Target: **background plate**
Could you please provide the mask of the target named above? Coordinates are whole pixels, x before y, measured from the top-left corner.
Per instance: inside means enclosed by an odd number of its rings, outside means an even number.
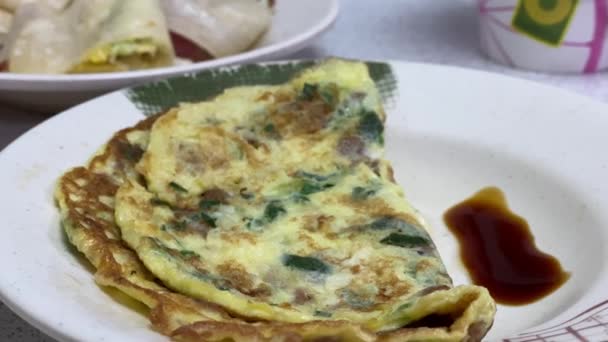
[[[186,65],[127,72],[69,75],[40,75],[0,73],[0,101],[9,104],[32,110],[51,112],[66,108],[107,92],[142,82],[161,79],[169,76],[223,66],[280,57],[297,52],[332,26],[338,14],[338,0],[282,0],[276,2],[275,12],[269,30],[251,50],[235,55],[208,61]]]
[[[580,337],[595,341],[608,339],[608,274],[606,245],[608,241],[608,154],[602,150],[608,145],[608,106],[557,89],[493,74],[441,66],[391,62],[370,64],[373,76],[382,92],[388,114],[386,146],[389,159],[393,162],[396,176],[412,202],[429,221],[432,235],[456,284],[469,282],[459,259],[455,241],[440,219],[446,209],[485,186],[494,185],[504,190],[512,209],[527,219],[541,249],[556,256],[573,276],[566,284],[548,297],[531,305],[515,307],[499,306],[494,327],[488,336],[488,340],[535,341],[552,336],[558,341],[575,340]],[[109,94],[64,112],[30,131],[0,153],[1,179],[0,213],[4,219],[5,235],[0,241],[0,295],[3,301],[21,316],[50,335],[64,340],[111,341],[133,340],[162,341],[166,339],[149,329],[146,317],[121,304],[94,284],[92,277],[66,245],[52,197],[56,180],[69,167],[80,165],[117,130],[181,101],[201,100],[230,85],[281,82],[311,62],[289,62],[272,65],[250,65],[203,72]]]

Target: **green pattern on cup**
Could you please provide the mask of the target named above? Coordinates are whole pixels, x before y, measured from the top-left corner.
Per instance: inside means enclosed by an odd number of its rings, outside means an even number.
[[[147,116],[165,111],[183,102],[200,102],[220,94],[224,89],[236,86],[253,85],[275,85],[285,83],[299,72],[316,64],[321,61],[299,61],[275,64],[255,64],[201,71],[196,73],[171,78],[131,88],[124,93],[133,104]],[[376,83],[386,105],[393,103],[396,94],[397,82],[390,66],[385,63],[367,62],[370,74]]]
[[[570,21],[574,15],[576,8],[578,4],[578,0],[520,0],[512,20],[512,26],[520,32],[534,39],[552,46],[559,46],[568,28]]]

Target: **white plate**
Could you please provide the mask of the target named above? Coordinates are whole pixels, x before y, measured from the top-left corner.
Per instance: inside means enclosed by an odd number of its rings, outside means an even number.
[[[386,144],[398,178],[412,202],[421,210],[431,224],[433,236],[456,284],[470,281],[459,260],[455,241],[441,221],[442,214],[449,207],[487,185],[494,185],[503,189],[513,210],[527,219],[540,249],[556,256],[573,276],[561,288],[544,299],[526,306],[500,306],[488,340],[541,341],[541,337],[556,335],[551,341],[569,341],[581,336],[590,341],[608,340],[608,270],[607,266],[608,224],[608,106],[561,90],[489,73],[440,66],[391,62],[387,65],[375,64],[375,76],[385,96],[388,119]],[[0,242],[0,294],[4,302],[21,316],[45,332],[59,339],[98,341],[161,341],[165,339],[150,329],[146,318],[115,302],[95,285],[91,275],[66,248],[52,196],[55,181],[69,167],[81,164],[118,129],[131,125],[144,117],[141,110],[150,113],[192,94],[183,89],[205,88],[242,81],[239,75],[259,74],[277,81],[304,64],[298,62],[279,65],[239,67],[194,75],[104,96],[64,112],[33,129],[0,153],[1,179],[0,214],[5,232]]]
[[[138,71],[74,75],[45,75],[0,73],[0,103],[6,103],[29,109],[50,112],[66,108],[107,92],[142,82],[165,78],[169,76],[223,66],[280,57],[297,52],[331,27],[338,15],[339,0],[276,0],[275,11],[270,29],[252,49],[233,56],[187,65]]]

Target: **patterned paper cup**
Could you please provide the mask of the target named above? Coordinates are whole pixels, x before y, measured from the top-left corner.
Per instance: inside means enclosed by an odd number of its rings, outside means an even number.
[[[489,57],[501,63],[514,67],[543,71],[558,72],[591,73],[608,68],[608,46],[606,33],[608,21],[608,0],[478,0],[481,36],[481,48]]]

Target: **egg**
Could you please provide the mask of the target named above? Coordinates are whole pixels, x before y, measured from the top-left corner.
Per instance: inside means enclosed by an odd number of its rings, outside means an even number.
[[[299,323],[317,320],[350,320],[375,331],[394,329],[394,316],[401,326],[417,319],[425,310],[417,305],[419,292],[430,286],[451,287],[451,282],[419,214],[405,199],[403,192],[393,179],[390,163],[384,159],[384,113],[378,92],[364,64],[332,59],[281,86],[259,86],[232,88],[208,102],[184,105],[159,119],[152,128],[147,149],[136,168],[146,179],[146,187],[132,181],[121,186],[116,195],[116,218],[124,240],[138,255],[149,270],[171,288],[192,297],[220,304],[230,312],[252,319]]]

